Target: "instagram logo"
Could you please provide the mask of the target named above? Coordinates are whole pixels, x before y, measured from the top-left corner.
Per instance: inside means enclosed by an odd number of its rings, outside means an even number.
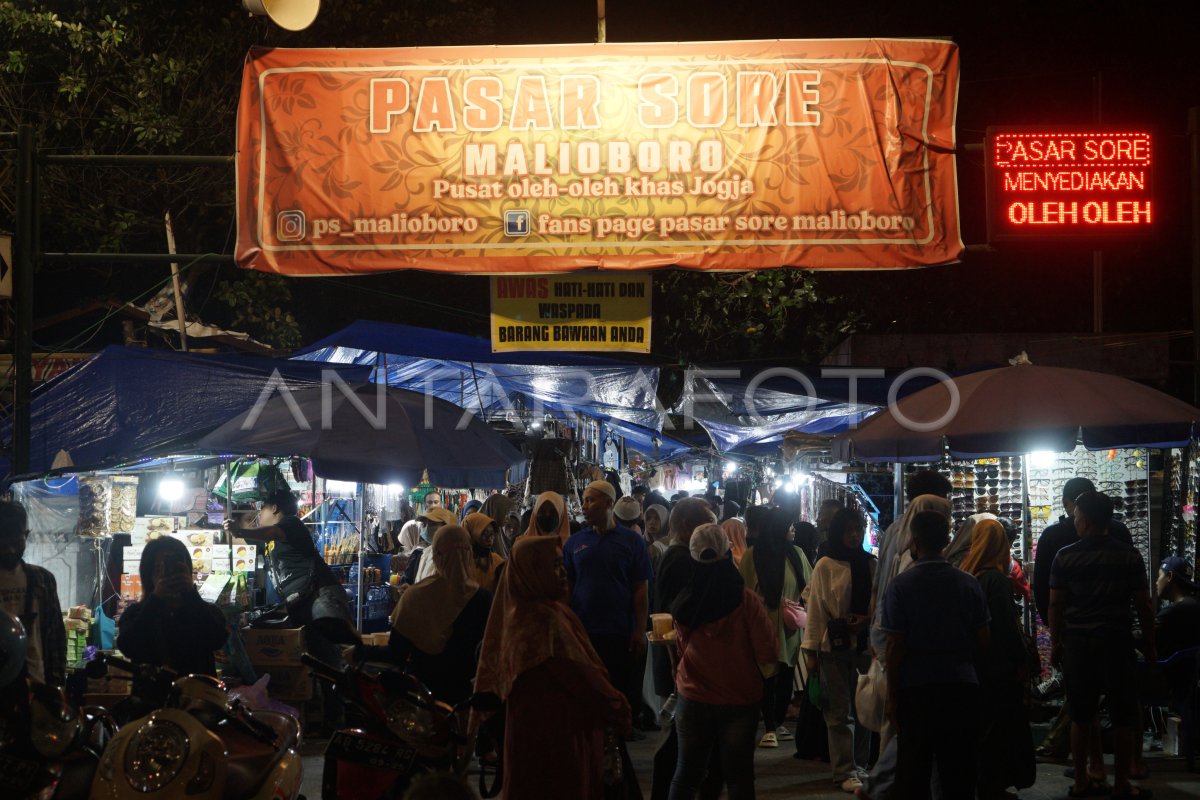
[[[304,239],[306,234],[306,219],[303,210],[281,210],[277,216],[277,227],[276,234],[279,241],[299,241]]]

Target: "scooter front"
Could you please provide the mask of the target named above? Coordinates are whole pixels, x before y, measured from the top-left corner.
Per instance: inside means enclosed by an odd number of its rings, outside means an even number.
[[[224,797],[226,788],[227,764],[225,747],[221,740],[190,714],[178,709],[168,708],[159,710],[120,729],[102,755],[92,786],[92,800],[151,800],[186,797],[198,800]]]

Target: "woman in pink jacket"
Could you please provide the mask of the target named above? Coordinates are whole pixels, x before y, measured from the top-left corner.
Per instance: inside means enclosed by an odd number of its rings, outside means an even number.
[[[754,799],[754,750],[763,685],[760,666],[773,665],[779,652],[776,630],[758,596],[747,588],[732,561],[728,537],[717,524],[705,524],[695,530],[688,545],[692,559],[697,562],[687,585],[671,605],[678,648],[676,726],[680,749],[668,800],[689,800],[695,797],[714,749],[718,751],[730,800]]]

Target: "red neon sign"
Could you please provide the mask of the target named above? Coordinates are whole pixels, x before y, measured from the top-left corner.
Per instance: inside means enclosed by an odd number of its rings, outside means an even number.
[[[991,241],[1009,241],[1055,239],[1107,239],[1143,235],[1153,230],[1155,212],[1152,190],[1152,136],[1144,131],[1066,128],[1060,131],[1028,128],[988,128],[985,146],[989,233]]]

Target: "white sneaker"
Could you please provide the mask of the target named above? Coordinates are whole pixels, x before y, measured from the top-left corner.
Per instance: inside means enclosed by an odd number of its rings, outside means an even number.
[[[767,732],[761,739],[758,745],[761,748],[777,748],[779,745],[776,733],[772,732]]]
[[[853,794],[864,786],[857,776],[850,776],[843,781],[840,785],[841,790],[844,792]]]
[[[794,739],[794,734],[782,725],[776,729],[776,734],[779,741],[789,741]]]

